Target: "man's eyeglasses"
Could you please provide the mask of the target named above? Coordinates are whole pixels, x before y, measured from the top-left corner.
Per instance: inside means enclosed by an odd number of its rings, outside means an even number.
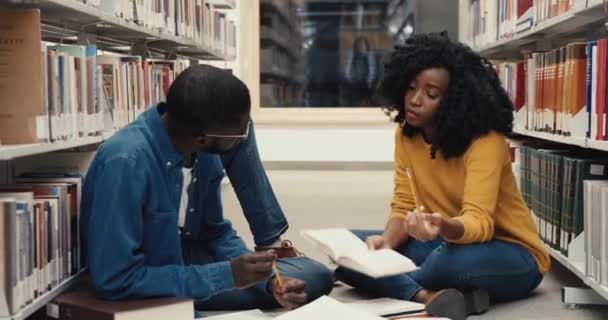
[[[224,138],[242,139],[243,140],[247,139],[249,135],[249,129],[253,121],[249,120],[246,127],[245,132],[241,135],[233,135],[213,134],[204,134],[203,136],[207,137]]]

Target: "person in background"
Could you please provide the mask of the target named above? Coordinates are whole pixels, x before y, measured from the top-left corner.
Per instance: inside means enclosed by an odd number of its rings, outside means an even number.
[[[245,84],[228,72],[208,65],[196,65],[184,70],[171,85],[165,102],[150,108],[135,121],[118,132],[100,146],[86,176],[83,188],[81,215],[82,246],[95,291],[100,298],[113,300],[165,296],[189,297],[195,299],[197,309],[247,309],[281,307],[292,309],[331,291],[333,284],[332,275],[326,267],[310,259],[296,256],[294,249],[280,240],[288,225],[271,188],[258,154],[250,111],[250,94]],[[228,221],[223,217],[220,189],[225,170],[228,174],[250,226],[259,252],[250,251]],[[273,271],[276,263],[279,274]]]
[[[432,315],[462,320],[468,315],[487,311],[490,301],[507,301],[527,297],[539,284],[550,266],[550,259],[538,235],[530,212],[523,200],[513,175],[506,137],[512,133],[513,105],[503,88],[492,65],[465,45],[453,42],[444,34],[414,35],[392,53],[380,90],[395,106],[397,113],[395,120],[399,125],[395,133],[395,168],[392,210],[384,231],[354,231],[360,238],[365,239],[371,249],[390,248],[410,258],[419,266],[419,270],[381,279],[373,279],[342,267],[336,271],[336,278],[357,288],[388,297],[425,303],[427,312]]]
[[[365,37],[361,36],[354,39],[352,52],[348,55],[345,71],[345,77],[348,85],[347,96],[351,106],[370,106],[374,83],[376,76],[376,59],[374,54],[370,47],[369,41]]]

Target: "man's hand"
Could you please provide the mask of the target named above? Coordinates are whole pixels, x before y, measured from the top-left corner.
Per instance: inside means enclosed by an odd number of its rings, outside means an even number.
[[[430,213],[424,213],[417,210],[409,212],[407,216],[406,222],[408,230],[409,235],[420,241],[430,241],[436,239],[440,233],[441,227],[445,219],[438,213],[428,214]]]
[[[386,239],[383,235],[374,235],[366,238],[366,243],[368,247],[370,250],[391,249],[390,245]]]
[[[269,289],[278,303],[283,307],[289,310],[295,309],[301,306],[307,302],[307,295],[305,291],[305,282],[297,279],[285,277],[281,277],[282,283],[282,287],[278,282],[276,277],[273,277],[269,282]]]
[[[230,264],[235,285],[238,288],[244,288],[266,279],[271,275],[273,262],[278,258],[275,252],[271,250],[271,251],[252,253],[240,256],[231,260]]]

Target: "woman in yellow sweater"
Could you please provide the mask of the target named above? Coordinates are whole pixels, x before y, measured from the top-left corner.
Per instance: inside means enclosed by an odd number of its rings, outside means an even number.
[[[392,248],[412,259],[420,268],[416,271],[382,279],[372,279],[343,267],[336,271],[337,278],[355,287],[380,295],[425,303],[429,314],[460,320],[473,313],[481,313],[488,309],[489,301],[506,301],[525,297],[538,286],[550,265],[550,259],[540,240],[530,213],[517,188],[512,170],[506,136],[512,132],[513,106],[490,63],[464,45],[450,41],[444,33],[412,36],[402,47],[397,47],[386,66],[381,92],[395,104],[397,128],[395,136],[395,159],[394,192],[389,219],[384,231],[353,231],[366,241],[371,249]]]

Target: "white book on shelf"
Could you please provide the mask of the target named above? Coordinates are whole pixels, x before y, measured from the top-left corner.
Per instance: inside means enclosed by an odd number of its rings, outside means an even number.
[[[102,0],[86,0],[86,4],[97,7],[101,4]]]
[[[602,245],[600,244],[602,237],[601,238],[602,208],[601,189],[608,186],[608,181],[598,180],[586,180],[584,183],[584,219],[585,241],[586,263],[586,275],[591,278],[597,281],[601,281],[601,263],[602,259],[601,251]]]
[[[13,289],[12,302],[12,309],[17,310],[24,306],[28,300],[33,299],[33,279],[28,279],[25,275],[26,262],[24,248],[24,240],[27,235],[27,231],[23,227],[23,221],[25,221],[26,210],[32,210],[28,208],[33,208],[34,198],[32,192],[15,192],[9,191],[0,193],[0,198],[10,198],[15,199],[15,211],[11,214],[15,215],[13,226],[15,225],[13,247],[12,249],[16,255],[12,267],[12,272],[16,278],[9,280],[14,284]]]
[[[69,113],[66,122],[66,129],[68,132],[68,139],[74,139],[79,136],[78,125],[78,99],[76,67],[76,61],[74,56],[68,56],[69,72],[69,97],[68,95],[69,102],[68,111]]]
[[[535,111],[536,106],[535,102],[536,94],[536,64],[533,56],[527,60],[527,79],[526,83],[527,87],[526,102],[526,107],[527,117],[525,126],[527,130],[533,130],[534,128]]]
[[[134,13],[134,6],[135,8],[134,0],[122,0],[120,9],[122,17],[127,21],[132,22],[135,20]]]
[[[601,229],[600,231],[601,237],[600,241],[601,245],[601,284],[608,287],[608,186],[603,186],[601,190],[601,224],[600,222]]]
[[[593,277],[593,266],[591,250],[591,237],[593,233],[591,229],[591,208],[590,204],[592,200],[592,188],[591,181],[584,181],[583,196],[584,212],[583,217],[584,230],[585,265],[585,275],[590,278]]]
[[[601,241],[603,237],[602,232],[603,219],[602,204],[602,189],[608,187],[608,181],[598,181],[598,183],[593,186],[593,221],[594,234],[592,240],[593,241],[595,270],[595,280],[600,284],[603,280],[602,275],[603,271],[602,264],[602,250],[604,246]]]
[[[573,0],[571,11],[578,11],[586,7],[589,8],[596,7],[594,6],[602,5],[605,0]]]
[[[416,270],[417,266],[408,258],[400,254],[393,250],[386,249],[376,250],[369,250],[366,244],[352,233],[346,229],[318,229],[316,230],[306,230],[302,231],[302,235],[316,245],[337,264],[367,275],[374,278],[377,278],[396,275]]]
[[[49,86],[48,69],[48,63],[47,59],[48,55],[48,48],[43,42],[41,45],[41,78],[42,88],[41,88],[43,100],[43,108],[44,112],[36,117],[36,130],[38,138],[45,142],[50,141],[50,137],[49,110],[49,99],[48,90]]]
[[[101,10],[109,14],[116,16],[121,16],[122,2],[124,0],[102,0],[104,1],[99,0],[98,7]]]

